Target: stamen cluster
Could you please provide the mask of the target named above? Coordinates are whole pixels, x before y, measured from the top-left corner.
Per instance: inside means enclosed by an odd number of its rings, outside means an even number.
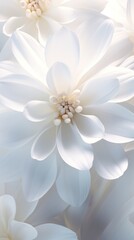
[[[36,18],[40,17],[45,10],[47,10],[48,5],[50,0],[20,0],[21,7],[25,9],[26,11],[26,16],[30,18]]]
[[[76,90],[73,94],[69,96],[63,95],[57,97],[53,96],[50,97],[50,101],[54,106],[57,111],[56,118],[54,120],[54,124],[57,126],[59,126],[61,123],[63,121],[68,124],[69,122],[70,124],[75,113],[80,113],[83,109],[81,105],[80,106],[80,101],[81,100],[77,99],[77,93],[78,95],[80,91],[78,90]]]

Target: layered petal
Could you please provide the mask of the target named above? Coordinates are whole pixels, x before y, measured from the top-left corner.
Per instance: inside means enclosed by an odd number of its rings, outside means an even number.
[[[83,141],[90,144],[90,143],[94,143],[98,141],[103,138],[105,129],[103,125],[97,117],[93,116],[89,116],[81,114],[78,114],[74,116],[74,120]]]
[[[87,170],[91,168],[93,160],[93,156],[92,147],[89,145],[84,143],[78,133],[78,130],[74,127],[76,126],[69,124],[68,126],[66,123],[62,123],[61,128],[60,126],[59,132],[57,138],[57,147],[60,155],[65,162],[69,165],[77,169],[82,170]]]
[[[115,143],[123,143],[128,142],[133,140],[134,136],[134,113],[133,113],[126,108],[117,104],[111,103],[107,103],[96,107],[88,107],[87,109],[85,108],[83,112],[86,114],[92,114],[96,116],[100,119],[103,124],[105,128],[105,135],[104,137],[107,141]]]
[[[83,204],[83,203],[86,199],[89,193],[90,185],[90,175],[89,171],[81,171],[71,167],[63,162],[61,158],[61,168],[56,182],[57,190],[61,198],[70,205],[77,207]]]
[[[10,17],[6,22],[3,27],[3,31],[7,36],[11,36],[13,32],[17,29],[21,28],[24,24],[26,22],[26,18],[24,17],[16,17],[12,16],[14,17]]]
[[[44,120],[48,120],[52,116],[54,115],[54,111],[51,107],[49,103],[45,101],[39,101],[33,100],[35,101],[31,101],[25,106],[24,110],[24,114],[26,117],[28,119],[33,122],[39,122]]]
[[[36,239],[38,240],[42,240],[44,237],[45,235],[46,239],[51,240],[61,240],[65,239],[72,240],[77,240],[77,238],[76,234],[72,231],[71,230],[59,225],[53,224],[43,224],[45,225],[41,225],[37,227],[36,228],[38,232],[38,235]]]
[[[68,68],[65,64],[61,63],[58,62],[53,65],[48,72],[46,80],[47,82],[47,84],[51,92],[55,94],[56,96],[62,94],[68,94],[72,84],[72,79],[71,74]]]
[[[30,101],[33,100],[44,100],[48,99],[48,94],[45,90],[45,86],[42,83],[35,79],[33,79],[23,74],[17,74],[19,75],[13,74],[9,74],[0,80],[0,96],[3,103],[4,104],[14,110],[19,111],[23,111],[25,104]]]
[[[79,43],[77,38],[75,34],[67,29],[63,28],[55,34],[48,40],[45,51],[45,55],[47,64],[50,68],[55,62],[61,62],[67,65],[71,71],[71,72],[75,73],[77,66],[78,68],[79,58],[79,53],[80,55],[79,48]]]
[[[23,239],[28,240],[32,240],[36,238],[37,236],[37,232],[35,228],[28,224],[20,222],[18,222],[14,220],[14,221],[11,222],[9,226],[9,235],[15,240],[25,240]]]
[[[113,30],[113,25],[112,21],[99,15],[97,17],[95,13],[93,16],[88,19],[90,20],[85,21],[80,25],[76,31],[77,34],[80,42],[80,52],[81,56],[80,61],[80,72],[84,74],[85,73],[92,67],[103,57],[106,52],[107,51],[112,39],[114,28]]]
[[[36,40],[26,33],[18,31],[17,32],[13,34],[12,41],[12,50],[15,57],[21,66],[32,76],[37,79],[42,80],[44,79],[45,71],[46,73],[45,61],[43,53],[43,48]]]
[[[126,170],[128,166],[128,161],[122,146],[118,144],[115,144],[111,143],[101,140],[101,141],[95,144],[94,147],[94,154],[95,156],[94,165],[97,172],[101,177],[108,179],[115,179],[123,175]]]
[[[34,142],[32,146],[31,153],[32,158],[37,160],[40,161],[44,160],[45,159],[52,153],[55,147],[56,143],[56,135],[57,133],[55,125],[54,127],[52,127],[54,126],[50,127],[41,132],[37,137]]]
[[[23,180],[22,185],[23,183],[23,188],[25,196],[28,201],[32,201],[36,200],[40,198],[46,193],[47,193],[54,183],[57,175],[57,166],[55,156],[53,153],[52,155],[45,160],[46,161],[39,162],[35,160],[31,159],[27,165],[27,170],[23,175]]]
[[[108,101],[112,98],[116,96],[119,90],[119,83],[118,79],[111,76],[102,76],[104,77],[93,78],[88,80],[87,83],[85,83],[80,95],[80,100],[82,105],[87,106],[96,104],[100,104],[104,103]]]

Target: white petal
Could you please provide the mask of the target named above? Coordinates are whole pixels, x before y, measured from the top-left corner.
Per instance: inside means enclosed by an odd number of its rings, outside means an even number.
[[[62,62],[68,66],[70,70],[74,73],[78,65],[79,61],[79,43],[77,38],[75,34],[68,30],[68,29],[63,28],[59,31],[48,40],[46,47],[45,53],[46,61],[49,67],[50,67],[56,62]]]
[[[104,77],[101,77],[90,79],[88,81],[84,86],[81,92],[80,98],[81,104],[87,106],[93,104],[101,104],[106,102],[112,98],[116,96],[119,90],[119,82],[117,78],[106,76],[102,76]]]
[[[56,95],[64,94],[68,94],[69,91],[71,86],[72,82],[71,74],[68,68],[65,64],[61,63],[55,63],[50,69],[48,72],[47,77],[47,83],[50,90],[51,91]]]
[[[24,114],[28,120],[29,119],[31,121],[35,122],[39,122],[45,120],[45,119],[50,117],[52,114],[53,113],[54,115],[54,111],[51,107],[49,103],[49,102],[42,101],[38,101],[34,100],[36,101],[31,101],[27,103],[24,109]]]
[[[57,139],[57,145],[59,153],[64,161],[69,165],[77,169],[82,170],[87,170],[91,168],[93,160],[93,156],[92,147],[89,145],[84,143],[78,133],[77,129],[71,124],[68,125],[63,123],[60,128],[59,131],[59,133]]]
[[[26,22],[26,18],[24,17],[10,17],[6,22],[3,27],[3,31],[7,36],[11,36],[12,33],[16,31],[14,30],[21,28],[24,24]]]
[[[1,135],[0,139],[0,143],[1,147],[3,145],[7,147],[16,146],[24,141],[26,141],[33,136],[34,136],[38,128],[38,126],[35,126],[35,124],[29,121],[24,117],[22,113],[15,112],[8,110],[3,109],[3,110],[0,111],[0,131]]]
[[[40,198],[46,193],[47,193],[54,183],[56,178],[57,172],[57,168],[55,156],[53,153],[52,155],[45,160],[46,161],[39,162],[35,160],[31,159],[31,160],[27,166],[27,170],[23,175],[23,183],[22,181],[25,197],[28,201],[38,200]]]
[[[28,102],[32,100],[44,100],[48,99],[48,95],[46,91],[45,90],[45,86],[40,82],[25,75],[16,75],[12,74],[0,79],[0,92],[2,103],[14,110],[19,111],[23,111],[24,107],[24,105]]]
[[[56,182],[57,190],[61,198],[70,205],[77,207],[82,205],[86,199],[89,193],[90,185],[90,175],[89,171],[83,171],[77,170],[74,168],[73,168],[66,164],[61,160],[61,168]]]
[[[1,212],[0,217],[0,233],[4,233],[5,228],[7,231],[8,226],[8,222],[14,219],[16,212],[16,205],[14,199],[14,198],[9,195],[4,195],[0,197],[0,214]]]
[[[134,113],[133,113],[126,108],[117,104],[111,103],[107,103],[96,107],[88,107],[90,108],[83,110],[84,114],[91,114],[96,116],[100,119],[103,124],[105,128],[105,137],[104,135],[105,140],[115,143],[123,143],[132,141],[134,137]]]
[[[28,219],[28,222],[35,226],[45,223],[48,223],[50,220],[51,219],[55,217],[61,213],[67,208],[68,204],[67,204],[62,200],[57,192],[55,185],[53,185],[49,191],[40,199],[39,203],[36,208],[32,214]],[[55,204],[53,203],[55,202]],[[47,209],[46,207],[47,205]],[[54,202],[53,201],[54,199]]]
[[[12,221],[9,226],[9,233],[12,239],[16,240],[20,239],[18,240],[32,240],[36,238],[37,236],[37,232],[35,228],[28,224],[15,221]]]
[[[35,78],[35,77],[40,80],[42,80],[44,79],[44,75],[46,70],[45,65],[45,61],[43,53],[43,47],[33,38],[29,35],[23,32],[18,31],[12,35],[12,47],[13,53],[15,57],[19,63],[29,74]]]
[[[111,20],[94,15],[93,16],[90,20],[85,21],[79,26],[77,30],[77,34],[79,38],[80,44],[80,51],[81,57],[80,66],[80,70],[84,73],[97,63],[103,56],[107,50],[111,42],[113,34],[113,25]]]
[[[75,233],[71,230],[59,225],[53,224],[43,224],[45,225],[41,225],[37,227],[36,227],[38,234],[37,238],[35,239],[40,240],[44,239],[44,235],[47,240],[61,240],[65,239],[70,240],[77,240],[77,237]]]
[[[15,0],[9,1],[11,0],[6,0],[4,1],[0,1],[0,7],[1,11],[0,16],[0,20],[3,20],[1,21],[8,19],[10,17],[15,16],[19,16],[23,15],[23,11],[19,4],[19,2]]]
[[[41,17],[37,23],[38,34],[38,38],[42,45],[45,45],[47,40],[48,40],[49,37],[61,28],[61,26],[58,22],[54,21],[54,19],[46,17],[46,14],[42,19]]]
[[[93,116],[90,115],[90,116],[79,114],[77,114],[74,118],[76,125],[78,128],[78,130],[84,142],[85,141],[87,143],[94,143],[98,141],[103,138],[105,129],[103,125],[97,117]]]
[[[5,194],[9,194],[14,197],[16,204],[16,212],[15,219],[18,221],[24,222],[31,214],[33,212],[37,205],[38,201],[36,201],[28,202],[25,197],[23,192],[22,187],[21,181],[17,181],[12,181],[5,184],[4,183],[5,189]]]
[[[56,143],[56,127],[51,127],[47,129],[46,129],[38,135],[34,142],[31,150],[31,154],[32,158],[37,160],[41,161],[47,158],[53,151],[55,147]]]
[[[48,9],[47,14],[49,17],[57,21],[58,22],[60,22],[62,24],[66,24],[74,20],[78,17],[78,9],[76,12],[76,9],[70,8],[66,6],[59,6],[55,8],[52,8]]]
[[[130,27],[131,25],[133,30],[134,18],[134,4],[133,0],[128,0],[127,3],[126,12],[127,16],[128,24],[130,24]]]
[[[94,145],[94,153],[95,157],[94,161],[94,165],[97,172],[101,177],[108,179],[114,179],[118,178],[123,175],[126,170],[128,166],[128,161],[125,155],[125,153],[121,145],[117,144],[110,143],[102,140]]]

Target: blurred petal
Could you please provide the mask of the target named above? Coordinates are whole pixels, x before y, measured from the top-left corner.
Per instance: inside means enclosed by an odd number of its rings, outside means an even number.
[[[123,175],[126,170],[128,166],[128,161],[122,146],[118,144],[115,144],[111,143],[101,140],[101,141],[95,144],[94,147],[94,154],[95,156],[94,165],[97,172],[101,177],[108,179],[115,179]]]
[[[74,168],[73,168],[66,164],[61,160],[61,167],[58,178],[57,179],[56,184],[58,192],[61,198],[70,205],[77,207],[77,206],[81,206],[86,199],[89,193],[90,185],[90,175],[89,171],[83,171],[77,170]]]

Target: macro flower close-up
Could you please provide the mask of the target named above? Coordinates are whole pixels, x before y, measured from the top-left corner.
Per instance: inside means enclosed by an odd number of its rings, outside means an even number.
[[[134,192],[132,188],[134,167],[133,163],[134,143],[134,80],[133,1],[129,0],[82,0],[0,0],[0,239],[22,240],[26,239],[69,240],[133,240],[134,236],[133,200]]]

